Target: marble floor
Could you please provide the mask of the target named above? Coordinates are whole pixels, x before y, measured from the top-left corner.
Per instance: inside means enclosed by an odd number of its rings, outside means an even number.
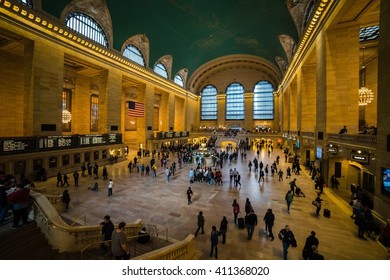
[[[265,177],[265,183],[259,184],[257,174],[248,171],[248,159],[253,160],[256,155],[254,151],[248,151],[246,161],[239,159],[235,162],[226,162],[222,168],[224,182],[221,186],[209,185],[205,183],[189,183],[188,174],[193,164],[184,166],[177,171],[171,182],[167,183],[161,167],[159,167],[157,178],[127,172],[127,161],[107,166],[109,176],[114,182],[113,196],[107,196],[107,180],[100,178],[95,180],[91,177],[80,177],[79,187],[74,187],[71,180],[71,185],[68,189],[71,197],[70,208],[61,214],[65,219],[88,225],[99,224],[105,215],[109,214],[115,224],[123,221],[131,223],[140,218],[147,224],[155,225],[159,231],[167,230],[170,237],[181,241],[189,234],[194,234],[197,227],[197,213],[202,210],[206,219],[205,228],[206,234],[196,236],[197,247],[203,253],[201,259],[209,259],[210,245],[210,235],[212,224],[218,227],[224,215],[228,218],[227,244],[219,244],[219,259],[250,260],[260,259],[269,260],[279,260],[283,259],[281,242],[277,237],[271,242],[264,232],[263,216],[268,208],[272,208],[276,218],[274,229],[275,237],[279,230],[287,224],[290,226],[298,242],[298,248],[289,248],[288,259],[302,260],[301,254],[305,239],[312,230],[316,231],[319,242],[319,252],[328,260],[385,260],[389,258],[387,250],[376,241],[358,239],[357,228],[350,217],[351,209],[347,202],[331,189],[325,189],[322,198],[331,211],[331,219],[315,215],[315,207],[310,203],[316,196],[314,185],[306,170],[291,178],[297,178],[297,183],[307,197],[295,197],[289,215],[284,198],[291,180],[278,181],[277,177]],[[246,229],[238,229],[233,222],[232,201],[237,198],[243,213],[246,197],[250,199],[259,220],[252,240],[248,240]],[[241,174],[241,187],[235,188],[229,184],[228,174],[230,168],[236,168]],[[52,193],[61,193],[63,189],[56,186],[56,178],[51,178],[46,182],[38,183],[37,186],[44,186]],[[272,164],[278,154],[284,159],[282,151],[273,151],[270,158],[264,150],[258,158],[265,164]],[[190,185],[194,193],[192,205],[187,205],[186,190]],[[97,193],[87,189],[97,181],[100,189]],[[279,166],[284,172],[289,164],[282,161]],[[149,164],[150,158],[146,157],[144,162]],[[135,155],[129,155],[128,160],[132,159]],[[170,163],[177,159],[171,158]]]

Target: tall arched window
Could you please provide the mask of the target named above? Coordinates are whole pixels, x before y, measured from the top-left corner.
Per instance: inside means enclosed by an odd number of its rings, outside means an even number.
[[[238,83],[233,83],[228,86],[228,87],[226,91],[226,120],[240,120],[244,119],[245,115],[244,98],[244,89],[242,85]]]
[[[164,78],[168,78],[168,72],[165,66],[161,63],[156,63],[155,67],[154,68],[154,72],[164,77]]]
[[[184,82],[182,77],[178,74],[174,77],[174,82],[179,85],[179,86],[184,87]]]
[[[254,88],[253,103],[253,120],[270,120],[274,119],[274,94],[273,96],[274,89],[271,83],[267,81],[261,81],[256,84]]]
[[[87,15],[82,13],[72,13],[67,16],[65,20],[66,26],[75,31],[96,42],[108,48],[108,41],[106,36],[103,30],[97,22],[93,19]]]
[[[215,86],[211,85],[206,85],[201,92],[201,120],[217,120],[218,107],[217,104],[217,90]]]
[[[133,61],[140,65],[145,66],[145,59],[143,55],[139,49],[135,46],[131,45],[127,45],[123,51],[123,55]]]

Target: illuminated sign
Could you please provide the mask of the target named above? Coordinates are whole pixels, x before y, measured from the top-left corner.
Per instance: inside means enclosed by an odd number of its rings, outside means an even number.
[[[369,157],[368,155],[358,154],[351,154],[351,160],[358,162],[364,163],[368,163],[369,161]]]
[[[336,147],[327,147],[326,150],[329,154],[330,153],[337,154],[338,152],[338,148]]]
[[[47,137],[39,137],[38,142],[38,149],[55,149],[70,148],[74,148],[78,146],[78,136],[49,136]]]
[[[11,153],[29,151],[35,150],[36,148],[37,143],[36,142],[36,138],[29,138],[24,138],[4,139],[0,139],[1,146],[0,147],[0,152],[3,153]]]
[[[71,148],[76,148],[80,147],[104,145],[117,144],[122,144],[122,135],[118,133],[116,134],[108,134],[86,135],[53,136],[28,137],[8,138],[0,138],[0,155],[14,154],[17,153],[39,152],[47,150],[57,150]]]

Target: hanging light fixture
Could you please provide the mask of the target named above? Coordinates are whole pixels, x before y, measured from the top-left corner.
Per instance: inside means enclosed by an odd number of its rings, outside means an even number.
[[[373,101],[374,97],[374,92],[373,94],[372,90],[368,89],[365,84],[366,82],[366,67],[364,59],[364,51],[365,47],[363,45],[363,64],[360,73],[361,86],[359,89],[359,106],[365,106]]]
[[[72,115],[68,110],[64,109],[62,112],[62,123],[66,124],[70,122],[72,119]]]

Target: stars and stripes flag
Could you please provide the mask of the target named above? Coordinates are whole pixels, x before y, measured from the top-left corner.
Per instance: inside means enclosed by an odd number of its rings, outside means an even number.
[[[145,109],[144,104],[142,103],[130,101],[128,101],[128,106],[127,115],[133,117],[144,117]]]

